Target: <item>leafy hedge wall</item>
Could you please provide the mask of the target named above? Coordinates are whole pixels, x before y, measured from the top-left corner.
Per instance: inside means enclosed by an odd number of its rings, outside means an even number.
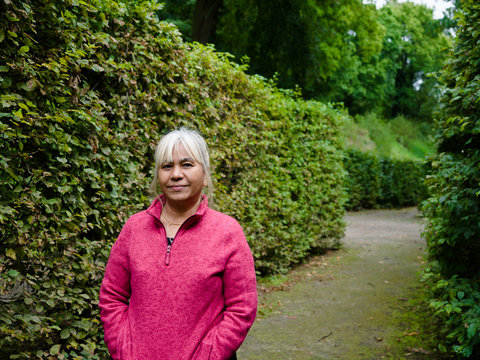
[[[160,136],[169,129],[183,125],[197,129],[204,134],[211,148],[216,190],[214,207],[236,217],[242,224],[253,251],[258,272],[262,274],[284,271],[317,247],[336,246],[343,233],[344,194],[342,180],[344,176],[338,130],[344,114],[325,105],[301,100],[295,94],[281,91],[261,78],[246,76],[243,68],[230,62],[227,55],[217,54],[212,48],[182,43],[176,28],[154,19],[155,2],[99,0],[86,2],[75,0],[48,0],[38,1],[0,0],[0,150],[0,237],[0,358],[71,358],[101,359],[106,356],[97,303],[99,288],[110,247],[128,216],[147,207],[151,199],[147,192],[153,169],[153,149]]]
[[[443,73],[445,88],[441,108],[436,119],[438,132],[437,141],[437,153],[432,160],[433,175],[428,182],[430,196],[424,207],[424,212],[427,219],[426,237],[430,262],[430,268],[425,275],[432,292],[431,304],[443,326],[442,331],[445,336],[445,343],[440,347],[456,352],[456,358],[469,357],[476,359],[480,357],[480,161],[480,4],[475,0],[462,0],[458,13],[459,27],[456,33],[455,44]]]
[[[345,184],[347,195],[346,210],[353,210],[375,208],[387,208],[418,205],[426,196],[426,188],[424,183],[427,172],[427,166],[420,161],[398,160],[352,149],[345,150],[344,165],[347,173]]]

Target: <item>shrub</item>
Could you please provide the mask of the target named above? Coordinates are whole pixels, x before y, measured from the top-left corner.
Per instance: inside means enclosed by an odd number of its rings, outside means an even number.
[[[432,290],[431,306],[436,310],[440,320],[445,326],[445,339],[444,348],[455,352],[457,357],[469,357],[478,358],[480,354],[479,340],[480,336],[479,286],[480,276],[480,203],[479,199],[480,189],[479,183],[480,173],[480,103],[477,98],[480,91],[480,46],[480,6],[476,0],[464,0],[458,13],[459,24],[454,46],[442,76],[445,87],[440,109],[436,116],[437,134],[437,153],[432,158],[432,175],[428,181],[430,195],[423,208],[427,223],[425,234],[430,265],[427,276],[434,280],[428,282]]]
[[[388,208],[406,206],[413,206],[419,204],[426,196],[426,189],[424,184],[424,180],[426,175],[426,166],[421,161],[405,160],[398,160],[386,157],[381,157],[370,153],[349,149],[345,152],[344,163],[345,169],[347,173],[345,184],[347,195],[346,210],[353,210],[375,208]]]
[[[104,358],[106,353],[97,305],[98,292],[110,247],[128,216],[148,206],[150,200],[147,190],[152,174],[153,147],[161,135],[170,128],[186,125],[197,129],[204,134],[212,150],[216,193],[213,204],[218,209],[236,217],[243,225],[260,274],[284,271],[317,247],[335,246],[343,233],[343,173],[338,132],[343,113],[323,104],[299,99],[295,94],[279,90],[263,79],[246,75],[243,68],[229,61],[229,55],[216,53],[212,48],[181,42],[177,29],[154,18],[155,2],[75,1],[13,1],[0,1],[0,61],[0,137],[0,233],[2,244],[0,251],[0,358]]]
[[[441,325],[438,329],[439,334],[445,341],[439,344],[439,349],[444,352],[451,350],[458,355],[462,357],[467,358],[477,353],[480,342],[479,329],[480,331],[480,284],[467,278],[460,278],[455,275],[448,279],[443,279],[439,274],[429,269],[424,272],[423,280],[428,284],[431,299],[429,305],[434,312]]]
[[[374,155],[356,150],[350,149],[345,153],[344,164],[347,174],[345,184],[347,195],[346,209],[353,210],[372,208],[377,208],[381,185],[379,176],[381,169],[379,158]]]

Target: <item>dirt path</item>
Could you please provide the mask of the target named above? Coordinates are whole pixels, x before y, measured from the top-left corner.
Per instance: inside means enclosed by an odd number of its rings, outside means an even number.
[[[268,313],[256,321],[238,354],[240,360],[327,359],[439,359],[431,350],[431,338],[419,323],[425,322],[422,316],[427,316],[418,301],[419,272],[422,266],[425,244],[420,237],[421,225],[415,208],[398,210],[380,210],[349,213],[346,217],[347,228],[344,240],[344,249],[313,258],[309,263],[298,267],[287,276],[278,278],[278,287],[271,283],[262,287],[259,299],[263,305],[261,311]]]

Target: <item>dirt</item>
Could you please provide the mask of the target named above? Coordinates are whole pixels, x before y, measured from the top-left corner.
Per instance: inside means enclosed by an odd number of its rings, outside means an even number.
[[[349,213],[344,217],[347,225],[343,249],[311,258],[306,264],[299,266],[287,275],[259,281],[259,300],[261,305],[258,318],[238,353],[238,358],[242,360],[274,360],[345,359],[349,360],[366,359],[439,359],[443,357],[436,353],[434,337],[429,331],[433,325],[425,304],[422,300],[421,270],[424,263],[425,243],[421,237],[422,225],[416,208],[397,210],[378,210]]]

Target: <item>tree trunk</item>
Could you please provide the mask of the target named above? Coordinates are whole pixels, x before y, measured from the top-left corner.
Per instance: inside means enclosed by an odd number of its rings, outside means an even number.
[[[192,28],[192,40],[197,41],[204,44],[207,43],[214,31],[218,20],[218,14],[223,0],[197,0],[195,4],[194,14]]]

